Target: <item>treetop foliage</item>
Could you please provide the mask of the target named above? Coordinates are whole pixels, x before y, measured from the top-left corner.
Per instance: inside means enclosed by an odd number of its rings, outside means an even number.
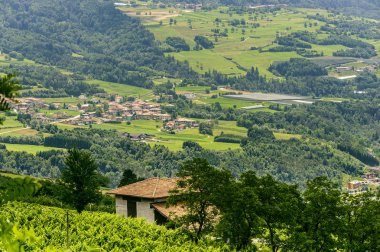
[[[98,168],[94,160],[91,155],[88,151],[75,149],[68,150],[68,155],[65,160],[65,167],[61,174],[61,179],[63,183],[67,189],[67,193],[65,198],[66,202],[74,206],[76,210],[80,213],[83,211],[88,203],[98,202],[100,199],[100,191],[99,193],[100,181],[97,172]]]
[[[259,177],[252,171],[244,172],[239,180],[234,179],[230,172],[210,166],[206,160],[197,158],[183,164],[178,174],[180,180],[169,198],[169,204],[180,204],[186,207],[188,213],[174,220],[182,227],[189,225],[196,227],[187,230],[194,235],[195,240],[210,234],[214,236],[221,236],[224,240],[228,240],[238,249],[255,251],[260,240],[274,252],[281,250],[288,251],[331,251],[342,250],[361,251],[365,250],[374,251],[379,247],[379,239],[376,235],[380,228],[378,191],[352,196],[341,192],[336,185],[324,177],[317,177],[307,182],[307,188],[302,194],[296,186],[276,181],[271,175]]]

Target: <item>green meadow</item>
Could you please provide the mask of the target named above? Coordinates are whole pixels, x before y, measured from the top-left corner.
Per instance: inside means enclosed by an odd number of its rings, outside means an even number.
[[[146,133],[154,136],[148,144],[155,145],[163,145],[167,147],[171,150],[176,151],[182,148],[182,143],[185,141],[193,141],[198,143],[203,147],[208,149],[223,150],[240,148],[239,144],[235,144],[214,142],[214,137],[212,136],[200,134],[197,128],[190,128],[172,134],[161,131],[163,124],[161,121],[145,120],[133,120],[129,126],[125,123],[117,124],[105,124],[93,125],[93,128],[105,129],[110,130],[115,130],[119,132],[126,132],[134,134]],[[221,132],[243,136],[246,135],[246,129],[241,127],[237,127],[235,122],[219,121],[219,124],[215,126],[213,131],[215,136],[220,134]]]
[[[152,140],[146,141],[151,145],[162,145],[167,147],[171,150],[176,151],[180,150],[184,141],[192,141],[196,142],[206,149],[219,150],[235,149],[240,148],[240,144],[229,143],[214,142],[214,136],[220,135],[221,133],[228,134],[238,135],[243,137],[247,135],[247,128],[237,126],[235,121],[219,121],[214,127],[212,136],[200,134],[198,128],[188,128],[182,131],[177,132],[173,134],[161,131],[163,123],[161,121],[145,120],[133,120],[129,126],[125,123],[115,124],[101,124],[91,126],[94,128],[109,130],[114,130],[118,132],[127,132],[133,134],[139,134],[144,133],[153,135]],[[283,140],[288,140],[292,138],[300,138],[300,135],[281,133],[275,133],[276,139]]]
[[[10,151],[25,152],[32,154],[36,154],[37,152],[53,150],[57,150],[61,148],[59,148],[49,147],[33,145],[19,144],[13,144],[3,143],[6,147],[6,149]]]
[[[129,85],[110,82],[103,81],[99,80],[87,80],[86,83],[99,85],[100,88],[104,89],[107,93],[114,94],[118,94],[124,96],[132,96],[143,99],[151,98],[152,96],[152,91],[148,89],[138,87]]]
[[[184,87],[176,87],[176,92],[179,94],[189,93],[193,93],[197,96],[193,101],[194,103],[199,104],[211,105],[217,102],[224,108],[229,108],[234,107],[239,108],[258,105],[262,105],[268,107],[270,103],[250,101],[224,97],[222,95],[227,92],[231,92],[233,91],[238,92],[240,91],[226,89],[210,90],[210,87],[194,86],[188,86]],[[251,111],[263,111],[274,112],[267,108],[256,109]],[[207,95],[206,90],[210,91]]]
[[[247,135],[247,128],[237,126],[235,121],[219,121],[214,125],[213,136],[200,134],[198,128],[188,128],[182,131],[178,131],[174,135],[160,130],[162,129],[163,121],[145,120],[133,120],[129,126],[126,122],[118,124],[96,124],[92,125],[92,128],[107,130],[111,130],[123,133],[140,134],[145,133],[153,136],[151,140],[146,142],[152,146],[157,145],[162,145],[167,147],[173,151],[177,151],[181,149],[184,141],[192,141],[196,142],[206,149],[219,150],[237,149],[240,148],[240,144],[230,143],[214,142],[214,137],[222,134],[220,133],[238,135],[243,137]],[[0,127],[0,136],[30,136],[38,134],[38,131],[28,128],[23,128],[22,125],[10,117],[5,121],[4,125]],[[45,151],[59,148],[56,148],[23,144],[12,144],[4,143],[9,151],[23,151],[34,154],[40,151]],[[302,136],[283,133],[274,133],[276,138],[280,140],[288,140],[292,138],[299,138]],[[88,126],[79,126],[60,123],[55,124],[61,129],[70,130],[77,128],[88,128]],[[207,120],[199,120],[203,122]]]
[[[151,145],[163,145],[174,151],[181,149],[184,141],[193,141],[198,143],[203,147],[207,149],[222,150],[241,148],[239,144],[214,142],[214,137],[206,135],[200,134],[197,128],[190,128],[172,134],[162,131],[163,121],[145,120],[133,120],[129,126],[125,122],[118,124],[96,124],[92,125],[92,128],[107,130],[112,130],[123,133],[127,132],[133,134],[140,134],[145,133],[153,136],[152,140],[146,141]],[[230,121],[219,121],[217,125],[215,125],[213,132],[214,136],[219,135],[222,133],[242,136],[246,136],[247,132],[245,128],[236,126],[236,122]],[[60,124],[55,124],[61,129],[73,129],[78,127],[78,126],[59,123]],[[89,126],[80,126],[83,128]]]
[[[129,15],[139,17],[158,40],[163,41],[168,37],[172,36],[183,37],[192,49],[195,45],[194,38],[197,34],[205,36],[215,42],[215,48],[195,51],[168,53],[181,61],[188,61],[191,67],[200,73],[215,70],[231,76],[244,74],[246,69],[253,67],[258,67],[261,74],[271,78],[277,78],[267,70],[272,62],[289,60],[289,58],[302,57],[295,52],[265,52],[272,46],[276,36],[283,36],[293,32],[305,30],[313,32],[320,28],[324,23],[319,21],[307,19],[307,15],[327,14],[327,10],[316,9],[284,8],[274,13],[235,14],[229,15],[227,6],[209,11],[194,11],[171,8],[156,9],[149,7],[150,5],[138,1],[139,6],[135,8],[131,7],[120,7],[120,9]],[[331,56],[335,51],[347,48],[339,45],[322,46],[313,44],[312,49],[322,53],[326,56]],[[227,31],[228,37],[219,37],[215,41],[213,29],[218,29],[222,32]],[[242,20],[246,20],[246,25],[230,26],[230,20]],[[367,42],[374,44],[380,50],[380,41],[367,40]],[[318,34],[319,38],[328,37],[327,33]],[[258,50],[251,50],[251,47],[262,48],[262,53]],[[253,23],[260,24],[259,27],[254,28]],[[312,27],[303,25],[312,22]],[[216,22],[217,18],[221,22]],[[173,22],[169,23],[171,18]]]

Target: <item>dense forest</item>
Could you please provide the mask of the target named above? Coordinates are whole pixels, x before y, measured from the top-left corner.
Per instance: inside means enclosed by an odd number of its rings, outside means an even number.
[[[164,56],[162,51],[156,44],[153,35],[142,26],[139,20],[122,14],[119,10],[115,9],[112,2],[100,0],[94,1],[63,1],[55,0],[51,1],[39,0],[25,1],[14,0],[10,1],[0,1],[0,19],[3,23],[0,27],[0,51],[7,53],[15,51],[30,59],[42,64],[58,66],[103,80],[151,88],[153,84],[148,77],[153,75],[186,76],[192,73],[187,64],[177,62],[172,58]]]
[[[20,94],[25,97],[35,97],[44,98],[55,97],[78,96],[82,94],[92,95],[98,93],[104,93],[104,91],[96,86],[84,83],[85,78],[79,74],[67,75],[62,74],[60,71],[52,67],[47,67],[31,65],[11,65],[7,66],[0,66],[0,72],[7,73],[17,73],[18,82],[20,83],[23,89]]]

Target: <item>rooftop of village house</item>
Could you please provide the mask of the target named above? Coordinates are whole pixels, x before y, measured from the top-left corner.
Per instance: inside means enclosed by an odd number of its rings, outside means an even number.
[[[169,191],[175,189],[179,178],[150,178],[144,180],[109,191],[108,194],[123,196],[137,197],[141,198],[152,199],[166,198],[169,197]]]

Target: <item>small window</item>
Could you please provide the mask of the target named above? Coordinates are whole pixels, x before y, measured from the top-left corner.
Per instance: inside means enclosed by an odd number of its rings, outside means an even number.
[[[130,201],[128,199],[127,204],[127,216],[130,217],[137,217],[137,211],[136,202]]]

